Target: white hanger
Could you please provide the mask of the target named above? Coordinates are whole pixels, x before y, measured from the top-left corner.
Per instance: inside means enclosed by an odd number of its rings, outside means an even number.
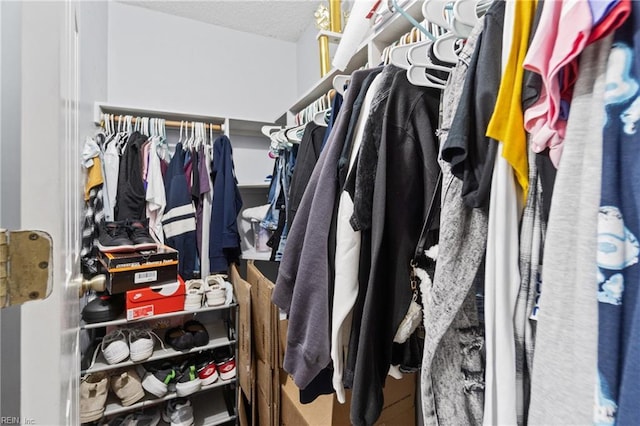
[[[345,91],[345,87],[350,81],[351,77],[348,73],[344,75],[336,75],[333,80],[333,87],[336,91],[338,93],[343,96],[344,96]]]
[[[275,126],[263,125],[261,129],[261,132],[264,136],[271,137],[272,133],[278,130],[280,130],[283,128],[280,126]]]
[[[471,33],[473,29],[473,26],[470,26],[457,19],[454,17],[452,21],[452,32],[458,37],[464,39],[468,38]]]
[[[328,109],[321,111],[317,112],[313,118],[313,122],[319,126],[328,127],[327,118],[327,114],[331,113],[332,108],[328,108]]]
[[[408,52],[409,63],[410,62],[412,66],[424,67],[428,69],[447,72],[451,72],[451,68],[442,65],[434,64],[429,55],[429,51],[430,47],[433,42],[430,41],[425,44],[418,44],[411,46]],[[457,62],[457,56],[456,59]]]
[[[454,33],[448,33],[443,36],[438,38],[434,43],[433,53],[439,60],[453,64],[457,63],[458,57],[456,51],[456,45],[458,38]]]
[[[429,77],[427,73],[427,68],[415,66],[410,68],[407,72],[407,78],[410,83],[417,86],[428,87],[439,89],[443,90],[446,86],[446,81],[444,85],[434,81]]]
[[[433,23],[445,29],[451,30],[449,22],[446,17],[445,7],[452,1],[450,0],[427,0],[423,3],[422,12],[424,17],[428,22]]]
[[[476,11],[478,7],[479,0],[456,0],[453,4],[453,13],[454,19],[465,26],[473,28],[477,23],[479,19]]]
[[[184,121],[181,120],[180,125],[179,136],[178,143],[182,143],[183,141],[183,131]]]

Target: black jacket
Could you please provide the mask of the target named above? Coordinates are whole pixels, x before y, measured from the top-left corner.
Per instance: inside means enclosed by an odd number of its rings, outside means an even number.
[[[410,287],[410,261],[413,255],[431,197],[436,189],[439,166],[437,162],[438,145],[435,133],[438,123],[440,91],[434,89],[414,86],[407,80],[406,73],[398,73],[394,78],[387,104],[379,151],[373,200],[371,272],[365,298],[352,395],[351,422],[356,425],[373,424],[379,417],[383,403],[382,391],[392,357],[393,339],[399,324],[406,314],[412,295]]]
[[[144,219],[146,202],[145,199],[145,189],[142,174],[142,157],[141,148],[148,138],[137,131],[130,135],[127,144],[125,151],[120,159],[117,190],[116,203],[114,211],[115,219],[119,221],[127,219]]]

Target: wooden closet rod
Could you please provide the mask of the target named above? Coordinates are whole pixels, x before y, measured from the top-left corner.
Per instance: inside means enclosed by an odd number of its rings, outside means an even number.
[[[165,127],[174,128],[180,128],[182,121],[169,120],[165,120]],[[211,127],[215,131],[223,131],[223,124],[211,124],[205,123],[205,130],[209,130]],[[182,122],[183,127],[186,123],[188,128],[190,128],[192,121],[186,121]],[[142,118],[140,117],[132,117],[132,124],[136,124],[137,120]],[[100,127],[105,128],[105,121],[101,119],[100,123]],[[114,118],[114,123],[117,125],[118,120]]]

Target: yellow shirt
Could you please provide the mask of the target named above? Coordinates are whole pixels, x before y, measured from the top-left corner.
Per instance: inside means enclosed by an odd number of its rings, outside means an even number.
[[[100,158],[97,156],[92,159],[94,164],[87,170],[87,180],[85,185],[84,196],[85,201],[89,201],[89,195],[90,189],[98,185],[103,184],[104,180],[103,178]]]
[[[527,142],[521,100],[524,69],[523,64],[527,51],[531,26],[536,9],[537,1],[516,1],[512,43],[508,62],[503,74],[493,114],[489,123],[486,135],[503,143],[502,155],[510,164],[515,172],[516,178],[523,191],[523,196],[526,200],[528,189],[528,177]]]

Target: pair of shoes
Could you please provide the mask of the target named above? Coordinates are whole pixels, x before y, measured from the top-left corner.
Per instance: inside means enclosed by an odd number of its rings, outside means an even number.
[[[175,390],[178,396],[185,396],[200,390],[201,386],[206,386],[217,381],[219,377],[217,366],[215,361],[211,352],[205,352],[200,355],[184,362],[180,366],[175,366],[167,362],[163,362],[160,364],[148,364],[142,367],[141,374],[143,376],[142,385],[146,391],[158,397],[163,397],[169,390]]]
[[[119,416],[103,422],[98,423],[101,426],[157,426],[161,419],[161,411],[159,407],[151,407],[151,408],[125,415]]]
[[[227,298],[227,289],[223,275],[216,275],[212,276],[208,276],[206,280],[196,279],[189,280],[185,282],[186,290],[184,310],[195,310],[200,309],[203,305],[211,307],[216,306],[220,306],[226,304]]]
[[[165,334],[165,342],[177,351],[188,351],[194,347],[203,346],[209,343],[209,335],[203,324],[195,320],[189,320],[180,327],[174,327],[167,330]]]
[[[190,401],[185,398],[176,398],[168,401],[162,413],[163,420],[173,426],[190,426],[194,424],[193,408]]]
[[[110,365],[118,363],[130,358],[132,362],[140,362],[150,357],[153,353],[155,344],[154,337],[158,339],[164,348],[162,341],[154,332],[149,329],[143,328],[137,328],[125,329],[117,328],[103,337],[101,344],[97,347],[92,360],[91,367],[95,362],[98,351],[101,350],[106,361]]]
[[[98,372],[86,376],[81,380],[80,387],[80,422],[83,423],[93,422],[99,420],[103,415],[108,392],[109,378],[105,372]]]
[[[86,376],[81,380],[80,389],[80,419],[81,423],[95,422],[102,417],[105,409],[105,405],[109,389],[121,400],[123,406],[128,406],[133,404],[143,398],[145,394],[139,377],[135,369],[131,367],[111,377],[108,376],[106,372],[93,373]]]
[[[200,372],[194,359],[184,360],[179,366],[174,366],[166,362],[157,366],[149,365],[142,367],[145,371],[142,383],[143,388],[150,393],[160,398],[164,396],[170,391],[175,391],[178,397],[182,397],[190,395],[199,391],[201,387],[211,383],[217,379],[217,376],[212,382],[206,374]]]
[[[104,253],[127,252],[149,250],[153,250],[157,249],[157,242],[149,235],[149,218],[138,220],[130,220],[111,222],[102,221],[99,225],[98,247],[100,251]]]

